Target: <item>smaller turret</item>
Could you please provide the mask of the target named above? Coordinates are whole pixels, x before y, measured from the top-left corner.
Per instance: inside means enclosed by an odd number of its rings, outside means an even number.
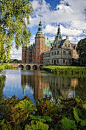
[[[60,23],[58,26],[58,31],[56,37],[57,39],[61,39],[62,40],[61,32],[60,27]]]

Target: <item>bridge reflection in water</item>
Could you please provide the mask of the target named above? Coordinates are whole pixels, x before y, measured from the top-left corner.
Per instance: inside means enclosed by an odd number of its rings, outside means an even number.
[[[35,70],[40,69],[43,65],[44,64],[39,64],[31,63],[33,64],[23,63],[8,63],[8,65],[12,65],[14,69],[15,68],[19,68],[19,67],[23,70]]]

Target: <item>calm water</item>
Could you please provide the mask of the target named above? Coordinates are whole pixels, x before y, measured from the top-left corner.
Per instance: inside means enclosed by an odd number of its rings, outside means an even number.
[[[17,70],[6,70],[2,71],[2,74],[6,76],[6,79],[3,86],[2,91],[3,98],[8,97],[6,98],[10,97],[10,98],[15,95],[15,96],[20,98],[20,99],[24,98],[24,96],[28,94],[28,98],[31,98],[31,100],[35,105],[35,99],[41,98],[46,96],[45,95],[45,94],[53,96],[53,100],[56,96],[57,95],[65,97],[70,97],[74,96],[78,94],[81,96],[81,93],[83,96],[83,90],[84,90],[85,93],[86,84],[86,80],[84,79],[73,78],[63,77],[59,77],[46,72],[47,71],[34,70],[32,71],[28,70],[24,71],[19,69]],[[81,92],[80,88],[81,89],[82,89],[82,94]],[[76,89],[77,91],[74,90]],[[78,87],[79,89],[77,89]],[[79,92],[80,89],[80,93]],[[83,87],[83,89],[82,88]]]

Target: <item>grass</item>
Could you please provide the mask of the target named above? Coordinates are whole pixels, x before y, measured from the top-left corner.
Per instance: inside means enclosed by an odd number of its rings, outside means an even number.
[[[72,77],[78,77],[76,76],[81,77],[86,77],[86,67],[76,66],[43,66],[42,68],[47,71],[52,72],[50,73],[56,74],[60,76],[64,76],[63,75],[65,76]]]

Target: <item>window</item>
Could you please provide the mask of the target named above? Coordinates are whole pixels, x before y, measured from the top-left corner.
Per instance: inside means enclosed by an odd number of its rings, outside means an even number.
[[[68,47],[70,47],[70,44],[68,44]]]
[[[55,46],[56,48],[56,45]]]
[[[56,55],[56,51],[55,50],[54,55]]]
[[[69,51],[69,55],[71,55],[71,51]]]
[[[71,63],[71,60],[69,58],[69,63]]]
[[[39,48],[38,51],[39,53]]]
[[[66,54],[65,50],[64,52],[63,50],[63,54]]]
[[[65,63],[65,59],[63,59],[63,63]]]
[[[57,58],[57,62],[58,64],[58,60]]]
[[[53,59],[52,62],[53,64]]]
[[[76,54],[77,56],[77,51]]]
[[[59,53],[59,51],[57,51],[57,56]]]
[[[53,56],[53,51],[52,54]]]

